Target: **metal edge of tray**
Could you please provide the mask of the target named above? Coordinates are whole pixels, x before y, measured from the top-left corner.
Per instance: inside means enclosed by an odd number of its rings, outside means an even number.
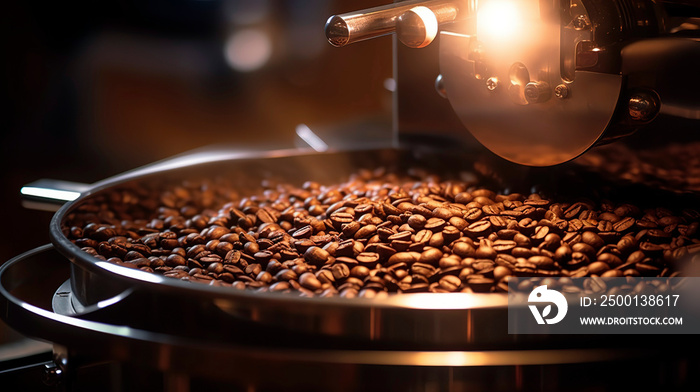
[[[370,350],[353,347],[329,347],[309,341],[297,341],[293,347],[258,346],[245,339],[234,342],[220,342],[214,335],[204,335],[196,339],[142,330],[124,325],[117,325],[79,319],[47,310],[46,304],[57,286],[43,284],[36,288],[33,278],[38,267],[54,282],[64,279],[68,276],[67,260],[61,258],[52,246],[45,246],[25,253],[0,266],[0,317],[23,333],[53,342],[57,346],[68,376],[82,366],[104,363],[118,363],[141,370],[162,372],[166,380],[189,383],[218,382],[227,390],[237,383],[241,385],[267,387],[271,390],[338,391],[365,390],[432,390],[439,386],[459,387],[456,390],[483,390],[498,391],[529,390],[534,386],[548,385],[552,389],[594,387],[598,390],[617,390],[612,386],[677,386],[692,385],[697,376],[682,371],[698,363],[687,350],[669,357],[665,349],[636,346],[624,348],[596,347],[582,347],[570,349],[487,350],[418,350],[412,349]],[[664,374],[661,380],[645,378],[619,378],[620,373],[637,371],[646,374]],[[29,290],[32,297],[43,298],[39,303],[26,297]],[[54,257],[47,262],[40,259],[50,253]],[[23,290],[17,290],[17,285],[28,286]],[[66,295],[58,300],[69,301]]]
[[[250,362],[288,361],[312,364],[453,367],[572,364],[618,360],[635,357],[641,354],[649,354],[648,350],[629,349],[615,350],[595,348],[552,350],[376,350],[322,348],[300,342],[295,347],[267,347],[253,346],[243,343],[234,344],[217,342],[215,337],[192,340],[185,337],[141,330],[124,325],[113,325],[77,318],[52,311],[15,295],[16,282],[6,285],[12,278],[7,275],[22,276],[23,285],[32,280],[31,270],[36,268],[34,259],[55,251],[51,245],[40,247],[18,256],[0,266],[0,313],[6,322],[25,334],[70,347],[80,352],[108,355],[112,359],[154,364],[164,370],[188,371],[193,369],[194,363],[203,360],[195,369],[210,367],[223,359]],[[37,286],[34,294],[50,298],[56,287]],[[71,307],[69,296],[60,296],[52,301],[64,301],[58,308],[67,309]],[[56,268],[46,272],[58,277],[62,272]]]

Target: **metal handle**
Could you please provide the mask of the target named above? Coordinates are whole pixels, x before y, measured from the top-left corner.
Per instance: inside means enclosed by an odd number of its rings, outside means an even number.
[[[48,211],[56,211],[64,204],[77,198],[83,192],[90,188],[89,184],[80,183],[49,179],[41,179],[24,186],[20,190],[22,197],[22,204],[24,208]]]
[[[422,47],[432,42],[437,32],[438,25],[466,17],[475,9],[476,1],[435,0],[431,1],[419,0],[411,0],[338,15],[331,16],[326,23],[325,28],[326,36],[331,44],[337,47],[341,47],[348,44],[386,35],[397,32],[401,41],[409,47]]]

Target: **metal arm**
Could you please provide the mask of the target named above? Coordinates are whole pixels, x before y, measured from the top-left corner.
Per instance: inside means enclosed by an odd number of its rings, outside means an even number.
[[[338,15],[331,16],[326,23],[325,28],[326,37],[333,46],[340,47],[352,43],[387,35],[396,32],[403,43],[410,47],[423,47],[430,43],[437,34],[438,25],[467,17],[475,8],[475,1],[435,0],[431,1],[419,0],[410,0],[396,3]]]

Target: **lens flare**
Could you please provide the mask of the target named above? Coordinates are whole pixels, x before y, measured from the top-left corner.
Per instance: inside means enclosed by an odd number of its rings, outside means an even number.
[[[503,0],[488,0],[480,5],[477,15],[477,35],[480,40],[492,40],[502,41],[514,37],[518,30],[521,19],[516,5],[513,1]]]

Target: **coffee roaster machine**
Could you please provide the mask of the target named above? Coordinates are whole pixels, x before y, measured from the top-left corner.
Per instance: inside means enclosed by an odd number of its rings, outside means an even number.
[[[633,145],[626,152],[652,145],[660,139],[693,140],[700,116],[700,4],[691,1],[669,2],[638,0],[507,1],[433,1],[406,1],[329,18],[325,30],[331,44],[339,46],[395,32],[394,45],[395,84],[393,128],[369,142],[347,134],[312,135],[311,148],[263,152],[213,149],[194,152],[111,178],[78,190],[81,196],[58,211],[51,226],[53,243],[7,261],[0,271],[3,319],[18,332],[53,343],[50,357],[40,356],[0,373],[0,382],[11,390],[145,390],[188,391],[211,390],[458,390],[603,390],[656,387],[665,390],[686,390],[698,385],[698,359],[686,351],[694,336],[508,336],[505,295],[487,294],[396,296],[378,300],[283,297],[261,293],[233,293],[161,278],[94,261],[65,239],[60,223],[78,205],[117,186],[168,177],[202,176],[213,171],[249,172],[250,181],[272,171],[293,181],[332,180],[353,170],[358,162],[380,165],[399,160],[426,162],[451,159],[479,169],[505,188],[547,178],[580,170],[608,185],[640,179],[604,170],[607,156],[588,149],[635,133],[651,143]],[[631,184],[644,190],[683,193],[688,204],[697,200],[693,182]]]

